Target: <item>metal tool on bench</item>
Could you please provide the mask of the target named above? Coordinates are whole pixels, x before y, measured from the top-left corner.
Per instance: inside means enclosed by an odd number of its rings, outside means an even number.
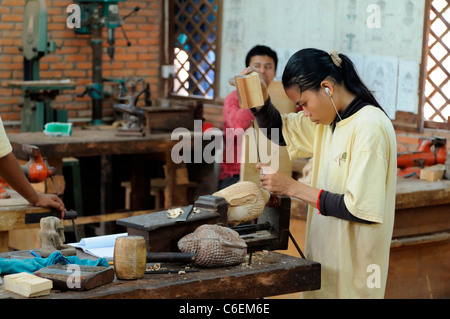
[[[447,155],[446,139],[441,137],[426,137],[420,139],[418,149],[414,151],[398,153],[397,158],[397,165],[400,169],[399,176],[407,178],[408,177],[414,177],[419,178],[420,174],[420,170],[426,166],[431,166],[437,164],[445,164]]]
[[[52,178],[54,184],[56,189],[58,189],[53,179],[53,176],[55,172],[54,168],[49,166],[46,160],[42,156],[38,147],[31,145],[26,144],[22,146],[22,152],[29,157],[29,161],[24,165],[21,166],[22,171],[30,183],[39,183],[45,181],[48,177]],[[0,193],[2,197],[0,198],[10,198],[10,196],[5,189],[1,188],[2,191]],[[0,178],[0,184],[1,182],[3,187],[6,183]]]
[[[33,145],[25,144],[22,147],[22,152],[30,157],[29,161],[25,165],[21,166],[22,171],[30,183],[39,183],[45,181],[49,177],[52,179],[57,195],[62,196],[53,177],[55,173],[55,168],[50,166],[47,161],[43,157],[38,147]],[[38,213],[25,215],[25,224],[35,223],[39,223],[41,218],[52,216],[64,219],[71,220],[76,240],[78,242],[78,233],[75,223],[78,213],[73,210],[66,211],[63,215],[60,211],[52,211],[48,213]]]
[[[184,210],[183,214],[182,214],[175,220],[178,222],[186,222],[190,215],[193,209],[193,205],[188,205]]]
[[[92,83],[88,84],[83,93],[77,96],[81,97],[88,93],[92,100],[92,124],[95,125],[103,124],[102,115],[102,102],[105,95],[104,87],[103,83],[105,80],[102,75],[103,37],[103,28],[107,28],[107,44],[108,42],[107,52],[111,60],[113,60],[115,51],[115,30],[120,27],[127,42],[127,46],[131,46],[131,42],[129,41],[123,28],[124,20],[139,11],[139,7],[135,7],[131,12],[123,17],[119,17],[119,2],[123,2],[126,0],[75,0],[74,2],[79,5],[81,13],[81,28],[74,28],[74,32],[78,34],[91,34],[90,42],[92,49]]]
[[[49,177],[53,178],[55,171],[54,167],[49,166],[47,161],[43,159],[42,155],[38,147],[33,145],[24,144],[22,147],[22,151],[29,157],[29,161],[25,165],[21,166],[22,170],[27,178],[31,183],[39,183],[45,181]],[[55,186],[56,189],[56,183]]]
[[[144,128],[146,123],[145,113],[143,109],[138,106],[138,100],[142,95],[144,98],[144,106],[149,108],[152,104],[150,99],[151,93],[149,83],[145,83],[143,79],[127,78],[119,87],[119,95],[118,97],[119,103],[114,105],[114,110],[122,114],[122,123],[121,128],[119,128],[116,134],[118,136],[145,136]],[[137,87],[140,82],[144,83],[142,89],[138,91]]]

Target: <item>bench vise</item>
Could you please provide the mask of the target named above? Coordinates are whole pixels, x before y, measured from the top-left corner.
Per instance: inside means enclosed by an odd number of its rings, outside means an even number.
[[[148,252],[178,252],[177,242],[186,235],[193,232],[199,226],[205,224],[214,224],[224,226],[229,226],[227,219],[228,203],[224,198],[210,195],[204,196],[200,196],[193,206],[196,212],[191,213],[185,221],[179,221],[169,218],[166,210],[148,214],[120,219],[116,221],[117,224],[126,227],[129,236],[141,236],[145,239]],[[262,214],[250,224],[240,225],[231,228],[238,232],[240,236],[247,244],[247,249],[248,253],[264,250],[283,250],[287,249],[290,235],[289,229],[290,221],[290,207],[291,201],[289,197],[285,196],[277,196],[278,200],[272,205],[270,201],[265,207]]]

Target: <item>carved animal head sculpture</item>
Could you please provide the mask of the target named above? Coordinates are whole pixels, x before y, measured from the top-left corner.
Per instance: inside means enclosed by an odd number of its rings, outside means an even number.
[[[205,224],[200,226],[193,232],[185,236],[178,241],[178,248],[183,252],[191,252],[195,253],[195,264],[204,267],[215,267],[228,266],[243,263],[245,260],[247,252],[247,245],[237,232],[229,228],[216,225]]]
[[[244,222],[250,221],[259,217],[262,213],[266,204],[270,198],[270,194],[266,191],[258,186],[254,183],[249,181],[243,181],[232,185],[213,194],[213,196],[224,197],[228,204],[228,222],[233,225],[237,225]]]

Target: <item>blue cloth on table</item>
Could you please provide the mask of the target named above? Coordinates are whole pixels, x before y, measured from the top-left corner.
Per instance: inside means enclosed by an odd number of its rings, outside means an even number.
[[[2,275],[25,272],[32,273],[40,269],[51,265],[58,264],[71,264],[95,266],[109,267],[108,261],[104,258],[100,258],[96,260],[85,259],[81,259],[76,256],[72,256],[64,257],[60,251],[55,251],[47,258],[43,258],[39,257],[27,259],[9,258],[0,258],[0,274]]]

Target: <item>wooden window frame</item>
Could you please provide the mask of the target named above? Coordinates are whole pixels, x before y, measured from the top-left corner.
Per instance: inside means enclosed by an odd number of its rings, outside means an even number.
[[[220,60],[221,40],[222,16],[223,0],[216,0],[217,10],[214,23],[216,27],[215,42],[215,46],[214,50],[215,54],[215,60],[212,67],[214,74],[214,78],[210,83],[213,91],[213,95],[212,97],[190,94],[185,96],[174,93],[175,76],[167,79],[163,79],[163,84],[160,90],[160,94],[165,97],[170,99],[193,100],[197,100],[210,102],[219,99]],[[175,38],[174,34],[175,16],[175,0],[163,0],[162,36],[163,36],[161,48],[161,65],[175,65]],[[195,81],[192,74],[188,76]],[[198,12],[199,8],[195,8],[196,12]],[[197,24],[194,28],[198,29]]]
[[[431,30],[431,23],[441,15],[433,9],[432,4],[433,0],[426,0],[425,5],[424,24],[423,41],[422,58],[420,76],[420,84],[419,89],[420,95],[419,102],[420,100],[417,123],[419,132],[423,132],[423,128],[439,129],[450,130],[450,121],[448,118],[446,123],[442,123],[434,121],[426,120],[424,118],[424,111],[425,103],[429,101],[427,96],[425,94],[425,88],[428,76],[427,64],[430,51],[429,42],[429,38]],[[432,44],[439,43],[449,52],[439,61],[434,58],[436,65],[442,66],[441,62],[447,58],[450,58],[450,49],[437,37],[433,36],[437,40]],[[432,22],[430,15],[432,9],[436,15],[436,17]],[[450,81],[450,70],[444,70],[444,74],[445,72],[449,78],[445,81]],[[434,92],[442,90],[442,82],[440,87],[434,86]],[[446,101],[448,103],[450,103],[450,98],[446,97],[443,93],[440,93]],[[450,2],[446,6],[446,10],[450,10]],[[446,108],[450,108],[450,104],[447,104]],[[448,34],[450,30],[449,30],[444,34]]]

